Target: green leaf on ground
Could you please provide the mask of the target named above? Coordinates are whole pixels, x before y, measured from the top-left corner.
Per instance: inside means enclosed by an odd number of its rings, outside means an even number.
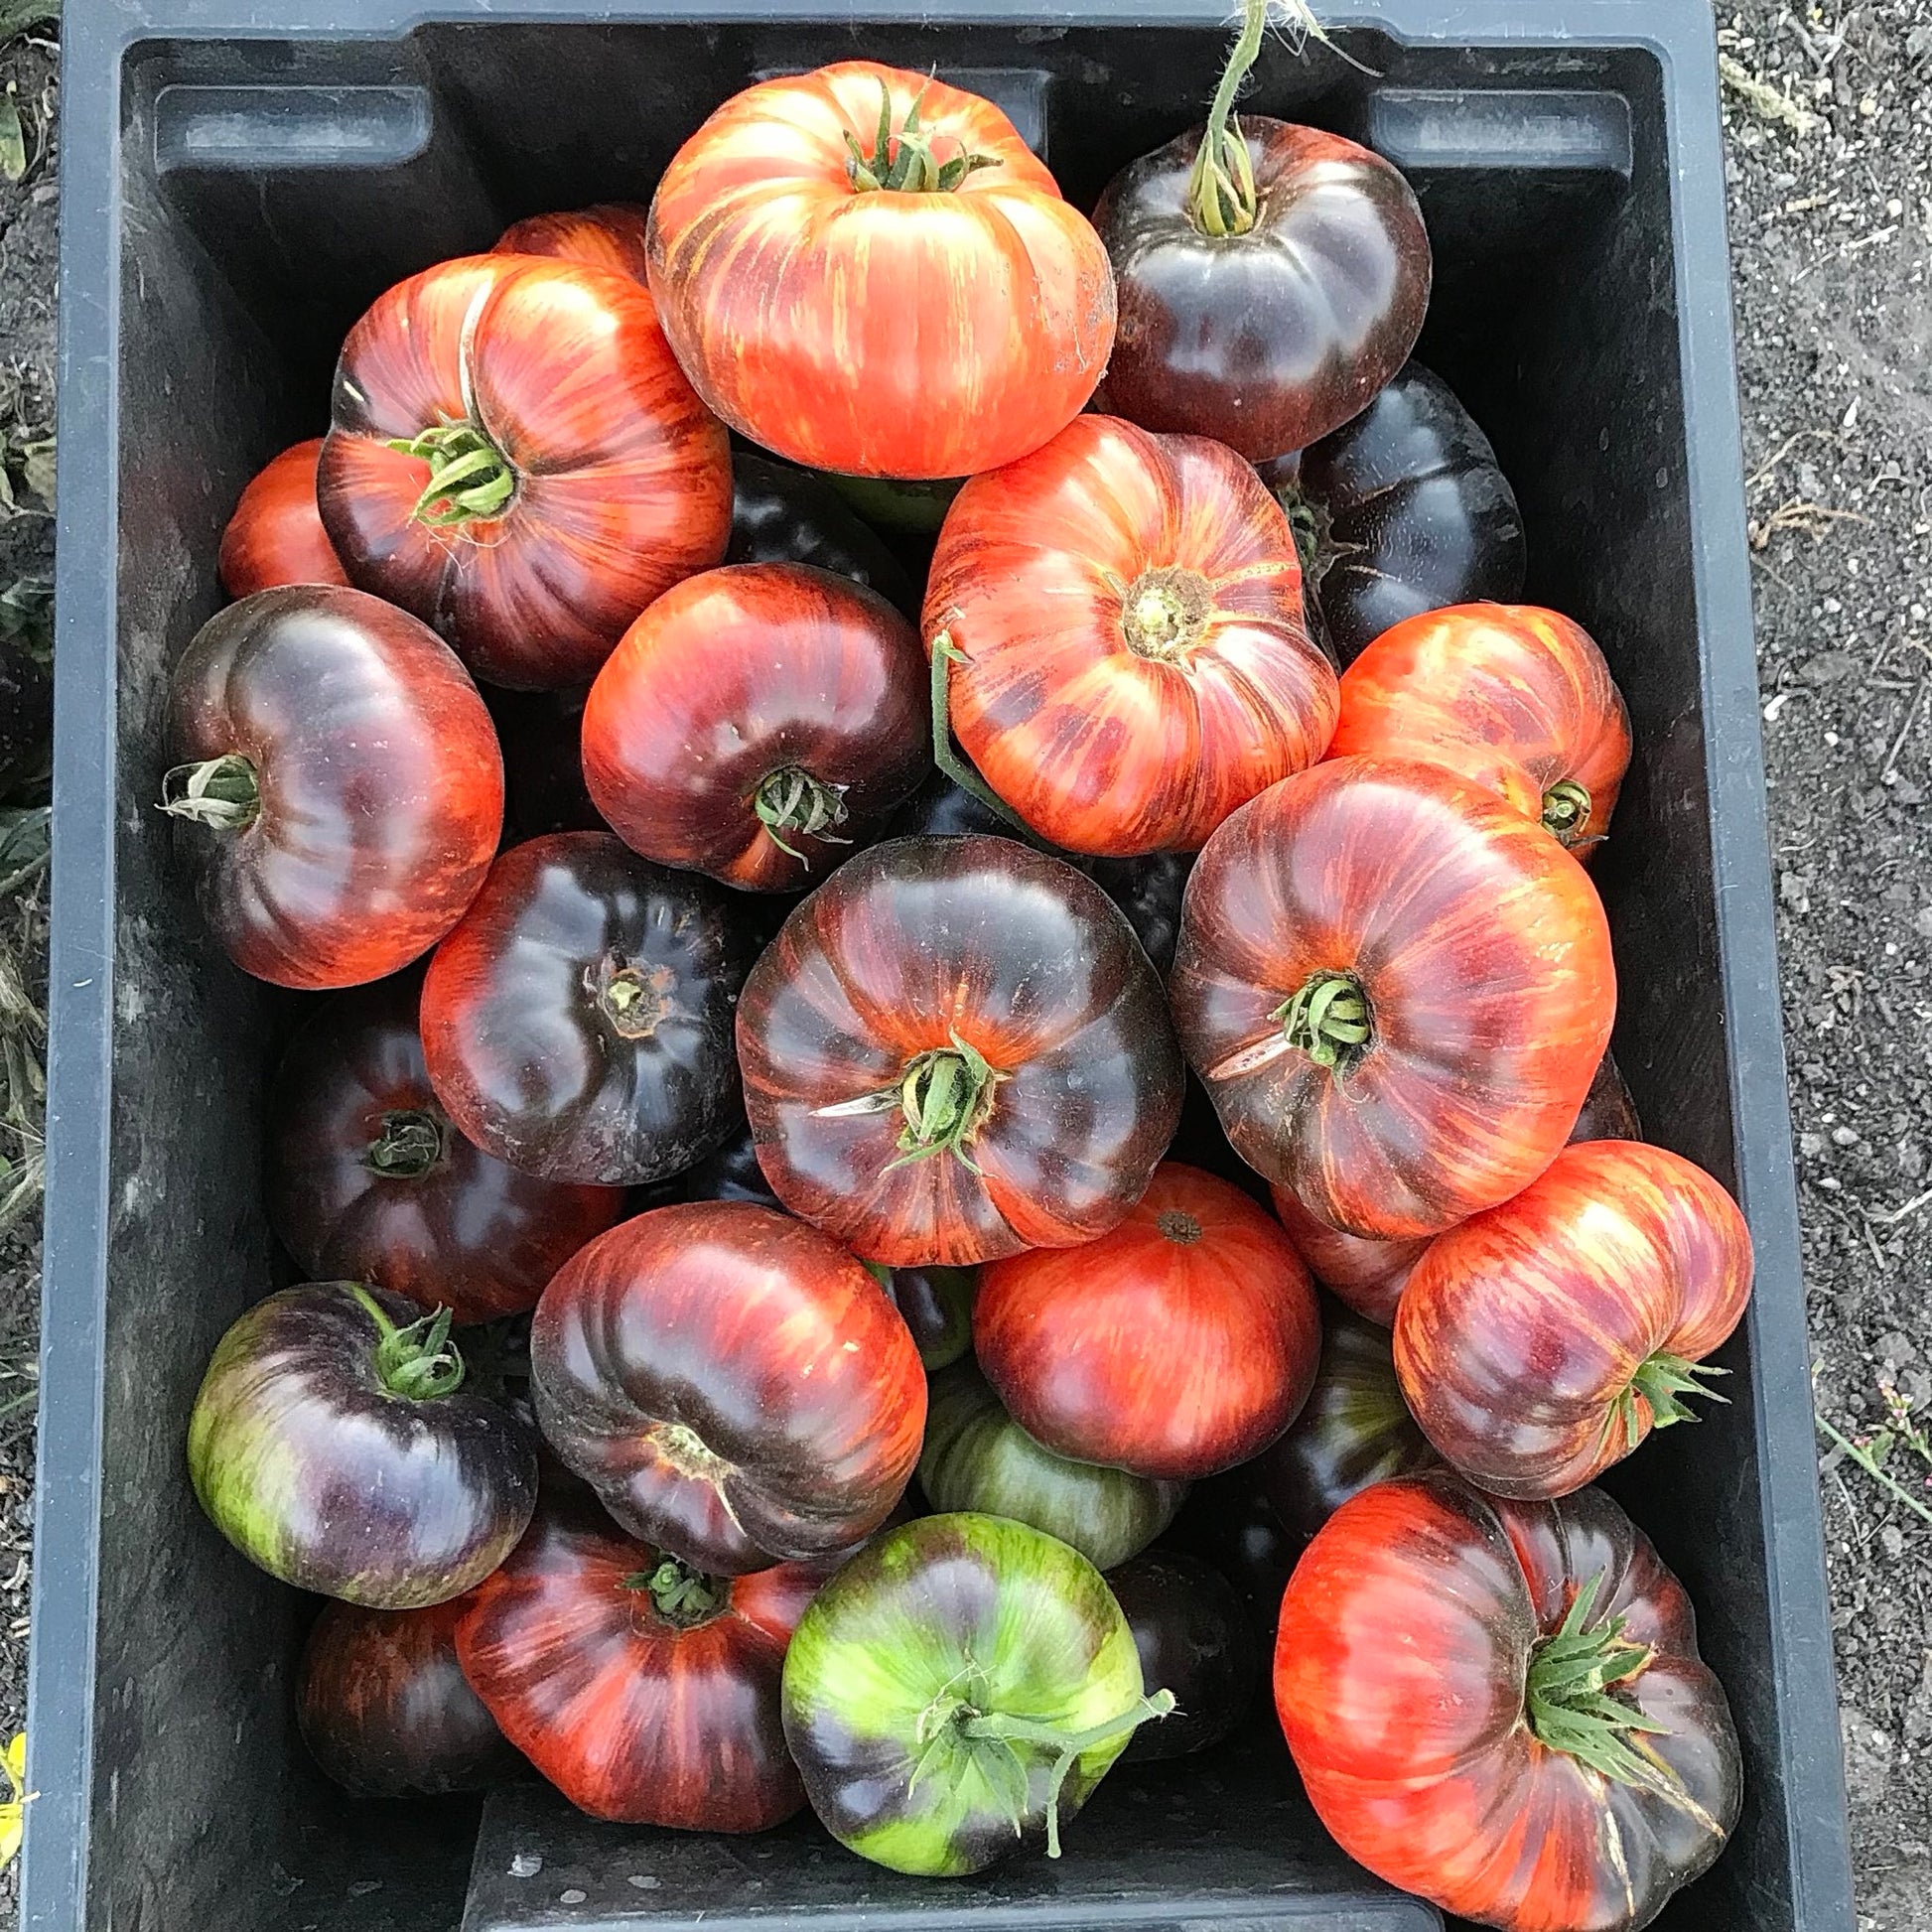
[[[0,95],[0,180],[18,184],[27,170],[27,152],[24,128],[11,84],[6,92]]]

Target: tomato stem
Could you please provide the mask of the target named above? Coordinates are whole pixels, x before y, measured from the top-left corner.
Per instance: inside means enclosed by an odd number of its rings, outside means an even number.
[[[971,174],[1005,165],[999,157],[966,151],[941,164],[931,150],[931,135],[919,126],[926,91],[923,87],[907,111],[895,144],[891,87],[882,81],[881,111],[873,149],[869,154],[849,130],[844,135],[850,158],[846,171],[856,193],[896,192],[928,194],[954,192]]]
[[[1565,779],[1552,786],[1543,796],[1542,824],[1568,847],[1590,842],[1585,838],[1591,817],[1592,801],[1588,790],[1578,781]]]
[[[1181,663],[1200,642],[1213,610],[1212,588],[1200,572],[1178,567],[1149,569],[1124,591],[1121,627],[1129,648],[1137,655],[1156,662]]]
[[[930,700],[932,719],[932,757],[939,771],[1009,824],[1030,846],[1058,856],[1058,850],[1045,841],[990,787],[978,771],[954,747],[949,722],[949,677],[951,662],[964,658],[948,632],[942,629],[931,641]]]
[[[1260,55],[1268,14],[1268,0],[1246,0],[1244,27],[1231,53],[1211,105],[1188,184],[1187,199],[1191,218],[1202,233],[1219,239],[1246,234],[1254,228],[1259,210],[1249,148],[1233,110],[1238,91]]]
[[[454,1311],[443,1307],[400,1328],[363,1285],[350,1283],[350,1291],[376,1325],[378,1338],[374,1354],[376,1377],[387,1394],[411,1401],[435,1400],[453,1394],[464,1384],[465,1368],[461,1353],[450,1335]]]
[[[648,1038],[674,1010],[675,977],[667,967],[643,968],[607,959],[602,965],[587,972],[590,989],[607,1021],[620,1037],[627,1039]]]
[[[949,1152],[972,1173],[980,1172],[965,1150],[990,1112],[996,1087],[1006,1076],[992,1067],[982,1053],[953,1031],[949,1047],[931,1049],[906,1062],[897,1091],[904,1121],[898,1140],[899,1158],[890,1165],[888,1172]]]
[[[412,509],[412,520],[436,527],[452,527],[474,519],[499,516],[514,494],[518,476],[509,459],[480,425],[467,420],[447,421],[424,431],[413,439],[390,439],[386,447],[430,465],[430,478]]]
[[[1546,1748],[1570,1754],[1590,1769],[1613,1781],[1657,1789],[1677,1786],[1676,1774],[1642,1742],[1644,1735],[1665,1733],[1668,1727],[1648,1719],[1632,1704],[1611,1695],[1612,1688],[1633,1682],[1651,1663],[1654,1653],[1649,1646],[1624,1641],[1625,1616],[1608,1616],[1592,1629],[1589,1621],[1607,1573],[1599,1573],[1579,1589],[1557,1631],[1539,1640],[1532,1649],[1525,1690],[1525,1717],[1533,1733]]]
[[[258,818],[261,806],[258,768],[242,754],[228,754],[211,759],[175,766],[164,774],[159,810],[167,814],[204,824],[220,831],[244,830]]]
[[[1190,1246],[1198,1243],[1203,1238],[1203,1228],[1195,1216],[1180,1210],[1170,1209],[1162,1212],[1157,1219],[1157,1225],[1164,1238],[1177,1245]]]
[[[655,1613],[678,1629],[694,1629],[718,1616],[730,1602],[731,1587],[729,1579],[717,1579],[668,1554],[651,1571],[634,1573],[622,1580],[622,1588],[649,1593]]]
[[[381,1135],[366,1148],[361,1165],[372,1172],[387,1177],[416,1178],[428,1173],[443,1158],[446,1147],[443,1122],[436,1116],[424,1110],[395,1110],[381,1115]]]
[[[843,798],[848,786],[823,782],[798,766],[790,765],[771,770],[759,781],[753,798],[754,811],[777,848],[807,867],[810,859],[780,835],[787,831],[833,844],[851,844],[850,840],[833,837],[829,828],[844,823],[848,815]]]
[[[1604,1445],[1621,1428],[1626,1453],[1636,1449],[1644,1436],[1638,1400],[1647,1407],[1652,1429],[1702,1419],[1681,1398],[1695,1396],[1725,1404],[1728,1400],[1707,1385],[1706,1378],[1721,1376],[1728,1372],[1715,1364],[1701,1363],[1664,1351],[1656,1351],[1639,1365],[1629,1385],[1617,1396],[1604,1420]]]
[[[1317,973],[1270,1016],[1282,1027],[1290,1046],[1306,1052],[1315,1063],[1341,1076],[1352,1070],[1366,1052],[1372,1038],[1373,1019],[1367,996],[1351,977],[1342,973]]]
[[[1085,1753],[1132,1732],[1147,1721],[1162,1719],[1175,1710],[1175,1700],[1172,1691],[1164,1689],[1137,1701],[1128,1711],[1085,1729],[1073,1731],[997,1712],[978,1715],[962,1708],[955,1722],[960,1734],[971,1741],[1006,1745],[1027,1744],[1054,1754],[1048,1778],[1046,1810],[1047,1855],[1055,1860],[1061,1856],[1058,1809],[1061,1790],[1072,1766]]]

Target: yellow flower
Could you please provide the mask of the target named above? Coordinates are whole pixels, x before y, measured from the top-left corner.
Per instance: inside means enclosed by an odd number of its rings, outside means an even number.
[[[25,1788],[27,1738],[24,1731],[15,1734],[0,1756],[0,1769],[4,1771],[11,1795],[0,1803],[0,1868],[4,1868],[19,1853],[24,1833],[24,1809],[30,1795]]]

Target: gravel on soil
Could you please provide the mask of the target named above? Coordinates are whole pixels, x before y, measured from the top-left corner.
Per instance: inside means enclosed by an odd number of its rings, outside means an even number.
[[[1738,342],[1785,1005],[1819,1413],[1843,1441],[1820,1440],[1862,1932],[1932,1932],[1932,0],[1715,0],[1724,63]],[[55,50],[43,30],[0,50],[0,92],[12,84],[30,162],[19,184],[0,179],[0,436],[17,508],[0,503],[0,588],[51,576],[52,519],[32,486],[34,450],[53,434],[57,170]],[[0,1236],[0,1739],[19,1725],[24,1707],[38,1241],[19,1230]],[[0,941],[45,930],[36,888],[26,911],[0,906]],[[0,1877],[0,1922],[13,1917],[13,1873]],[[22,962],[37,996],[45,963]]]

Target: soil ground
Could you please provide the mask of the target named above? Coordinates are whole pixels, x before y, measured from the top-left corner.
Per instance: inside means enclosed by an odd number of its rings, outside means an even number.
[[[1932,1932],[1932,0],[1750,1],[1715,7],[1726,66],[1732,251],[1787,1028],[1817,1380],[1821,1450],[1863,1932]],[[0,107],[0,614],[33,612],[36,586],[51,578],[52,521],[40,490],[53,424],[58,104],[53,37],[40,28],[0,49],[0,85],[21,120],[20,179],[7,179],[7,117]],[[38,1242],[19,1230],[0,1234],[0,1739],[18,1727],[24,1709]],[[16,956],[30,1009],[44,982],[44,881],[37,872],[0,902],[0,961]],[[16,1077],[0,1105],[38,1063],[34,1018],[0,990],[0,1046],[13,1039]],[[17,1170],[32,1159],[31,1133],[14,1117],[0,1151]],[[0,1918],[12,1918],[12,1873],[0,1877]]]

